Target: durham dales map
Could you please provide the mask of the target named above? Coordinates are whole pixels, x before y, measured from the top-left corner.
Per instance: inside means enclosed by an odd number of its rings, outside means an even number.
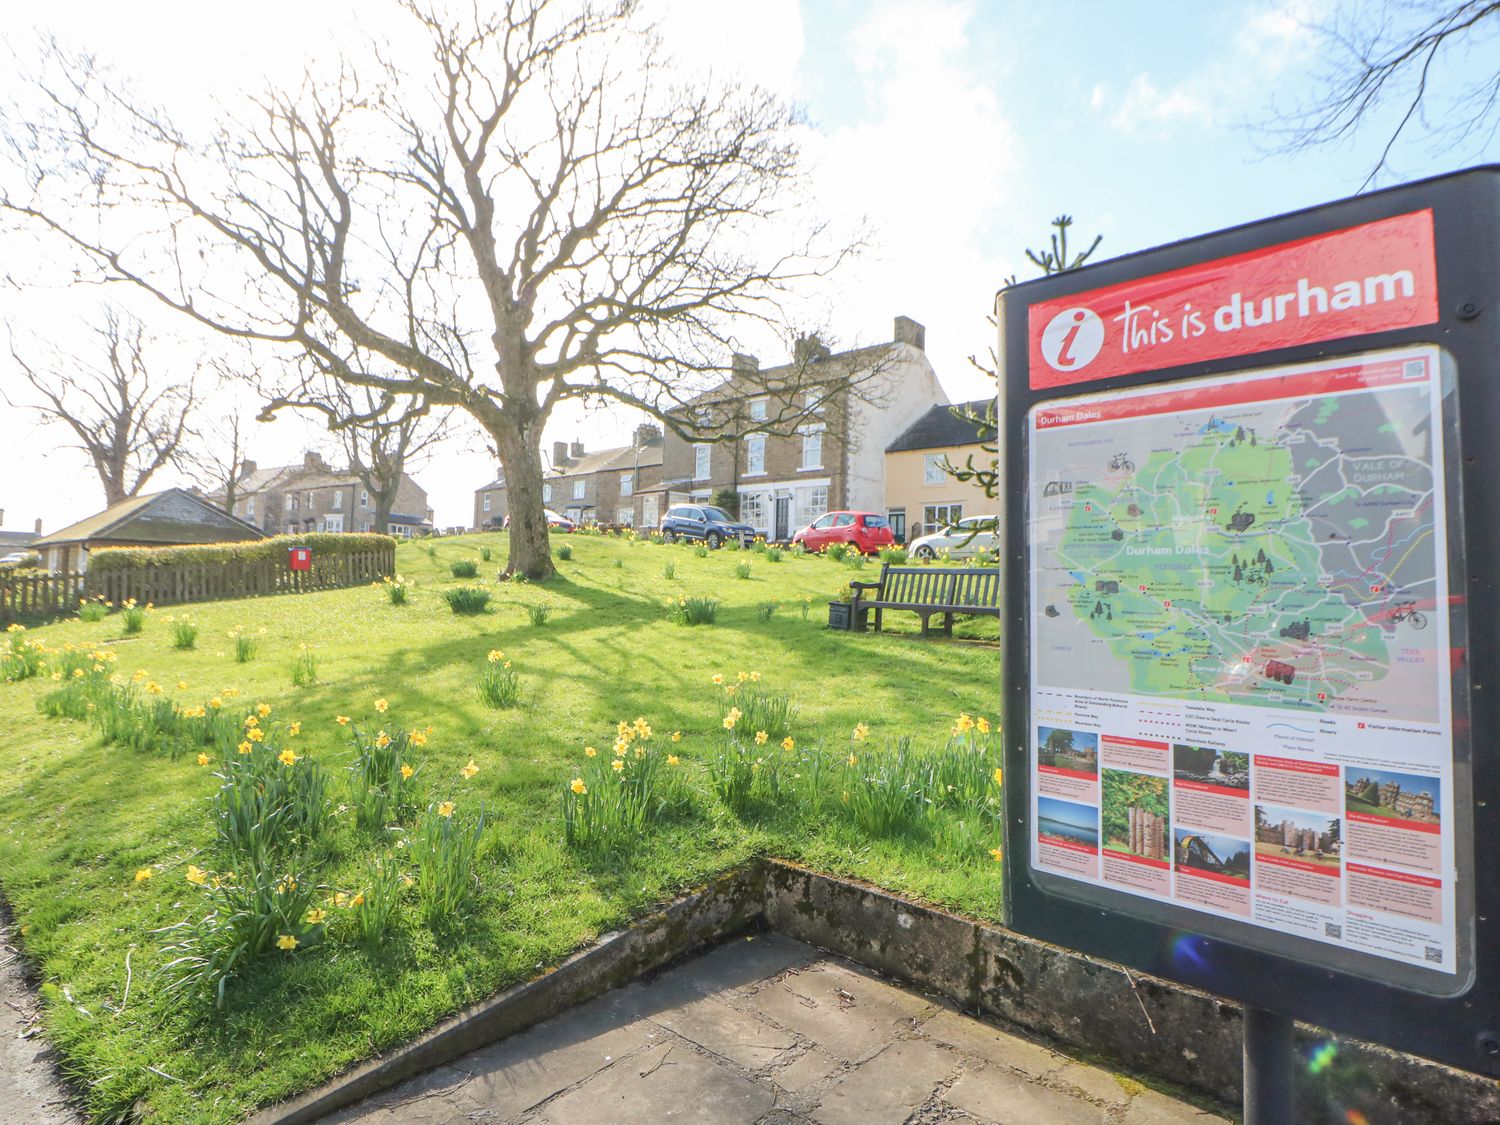
[[[1434,499],[1434,445],[1441,446],[1434,351],[1426,351],[1061,402],[1037,408],[1032,417],[1030,510],[1035,680],[1052,687],[1125,692],[1167,700],[1243,704],[1430,723],[1438,721],[1439,678],[1448,674],[1435,623],[1443,608],[1441,504]]]

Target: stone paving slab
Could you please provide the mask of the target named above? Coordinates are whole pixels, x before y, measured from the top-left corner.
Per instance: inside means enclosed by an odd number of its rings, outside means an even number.
[[[883,979],[871,971],[774,934],[731,943],[652,978],[618,989],[550,1020],[422,1075],[322,1122],[368,1125],[608,1125],[615,1122],[700,1122],[751,1125],[928,1125],[942,1121],[965,1125],[1228,1125],[1228,1120],[1067,1056]]]
[[[20,953],[12,942],[5,917],[0,916],[0,1122],[26,1122],[30,1125],[79,1125],[84,1119],[71,1104],[58,1076],[51,1051],[40,1031],[40,1008],[36,994],[24,978]]]

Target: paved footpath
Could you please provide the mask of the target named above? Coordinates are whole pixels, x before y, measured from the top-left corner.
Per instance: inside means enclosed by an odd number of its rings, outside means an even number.
[[[20,956],[12,941],[6,921],[0,917],[0,1122],[35,1125],[76,1125],[83,1120],[70,1104],[58,1078],[52,1055],[40,1031],[37,996],[24,980]]]
[[[974,1122],[1027,1125],[1227,1125],[1227,1119],[956,1012],[950,1005],[892,985],[869,971],[778,935],[735,941],[648,981],[629,985],[323,1120],[323,1125],[463,1125],[470,1122],[604,1125],[640,1122],[878,1125]]]

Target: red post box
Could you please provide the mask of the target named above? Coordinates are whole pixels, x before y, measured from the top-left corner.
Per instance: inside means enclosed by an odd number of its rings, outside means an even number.
[[[307,547],[291,547],[289,551],[289,571],[311,571],[311,549]]]

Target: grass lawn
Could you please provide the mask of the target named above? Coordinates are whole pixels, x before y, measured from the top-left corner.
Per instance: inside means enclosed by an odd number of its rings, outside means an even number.
[[[485,809],[477,903],[450,928],[435,930],[404,900],[384,941],[372,950],[352,940],[334,916],[322,942],[255,960],[228,986],[226,1003],[175,1002],[163,992],[161,928],[203,912],[199,889],[184,879],[190,865],[217,870],[211,802],[220,780],[190,754],[148,753],[105,744],[89,723],[41,716],[37,701],[59,686],[46,675],[0,687],[0,890],[12,906],[26,954],[44,981],[47,1032],[98,1121],[130,1115],[171,1122],[233,1121],[255,1106],[305,1089],[350,1063],[410,1038],[456,1008],[535,975],[594,937],[755,853],[785,856],[979,916],[995,915],[999,899],[998,830],[956,849],[947,830],[871,836],[835,810],[817,813],[799,801],[758,801],[737,817],[711,792],[705,764],[723,736],[717,674],[759,671],[766,687],[792,693],[797,753],[819,745],[843,756],[856,723],[870,727],[859,753],[878,760],[881,746],[909,736],[920,754],[943,747],[958,713],[994,716],[1000,688],[996,622],[959,622],[960,640],[917,640],[915,615],[889,614],[890,634],[853,635],[826,630],[826,602],[856,573],[831,559],[721,551],[699,558],[690,547],[561,535],[573,553],[547,585],[495,584],[505,536],[491,534],[401,546],[397,567],[417,583],[406,606],[392,605],[383,589],[366,588],[157,610],[138,637],[124,637],[119,614],[91,624],[71,620],[27,632],[54,649],[67,643],[111,648],[126,680],[138,669],[185,707],[219,696],[239,714],[268,703],[274,721],[300,721],[295,751],[326,768],[331,805],[346,802],[352,753],[338,714],[398,730],[433,726],[417,777],[429,799],[454,801],[460,818]],[[608,851],[571,849],[564,841],[560,798],[588,743],[608,754],[619,721],[645,716],[659,745],[674,731],[691,802],[671,819]],[[401,839],[360,829],[344,809],[303,859],[324,896],[359,890],[371,857]],[[494,553],[478,578],[495,594],[487,614],[456,617],[442,599],[451,563],[487,548]],[[499,711],[479,700],[476,681],[491,649],[502,649],[521,679],[520,705]],[[708,593],[722,600],[715,624],[686,628],[669,620],[665,599]],[[175,650],[166,616],[189,617],[201,629],[195,650]],[[294,688],[291,665],[305,643],[316,660],[316,683]],[[232,629],[261,637],[254,660],[236,663]],[[525,607],[551,603],[546,624],[534,627]]]

